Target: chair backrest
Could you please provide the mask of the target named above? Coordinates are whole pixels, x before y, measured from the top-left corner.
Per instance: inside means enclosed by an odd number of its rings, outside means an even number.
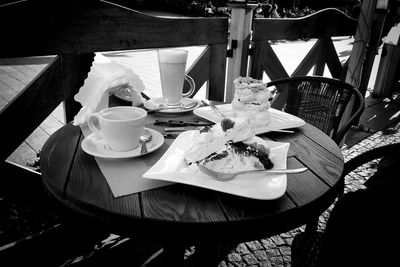
[[[398,259],[394,257],[380,257],[384,254],[393,255],[398,252],[398,245],[374,247],[374,244],[388,244],[393,240],[398,240],[399,236],[398,232],[394,235],[388,234],[400,224],[400,220],[398,216],[398,189],[400,182],[398,172],[398,166],[400,162],[399,150],[400,143],[393,143],[372,149],[359,155],[345,163],[345,174],[362,166],[362,171],[376,168],[376,172],[363,183],[364,187],[352,188],[337,201],[329,216],[325,230],[323,245],[321,249],[320,266],[398,266]]]
[[[342,176],[344,177],[356,169],[364,164],[374,160],[382,158],[386,156],[390,157],[394,155],[398,155],[398,151],[400,150],[400,143],[391,143],[393,144],[389,144],[378,147],[375,147],[362,153],[355,157],[345,162],[344,169]]]
[[[398,251],[397,246],[374,246],[374,244],[387,244],[392,240],[396,240],[395,236],[388,233],[398,225],[398,216],[396,216],[398,195],[396,191],[399,185],[397,166],[399,162],[399,155],[400,143],[392,143],[368,150],[347,161],[342,176],[343,180],[351,172],[361,167],[358,171],[365,172],[370,168],[377,171],[368,171],[371,175],[366,182],[361,182],[366,178],[358,175],[349,175],[348,179],[358,179],[357,184],[347,188],[352,192],[347,193],[339,198],[330,214],[324,231],[314,231],[298,233],[293,240],[291,248],[291,263],[293,267],[306,266],[394,266],[398,264],[396,257],[381,257],[382,254],[392,255]]]
[[[318,128],[330,136],[338,144],[340,143],[345,134],[349,129],[354,121],[359,117],[364,107],[364,99],[357,89],[353,86],[343,81],[331,78],[316,76],[303,76],[299,77],[293,77],[276,80],[268,83],[268,87],[276,86],[278,93],[271,104],[274,108],[274,101],[280,97],[279,92],[284,92],[287,96],[287,100],[283,108],[284,111],[297,116],[303,119],[307,122]],[[354,112],[350,118],[339,127],[345,110],[353,94],[355,98]]]

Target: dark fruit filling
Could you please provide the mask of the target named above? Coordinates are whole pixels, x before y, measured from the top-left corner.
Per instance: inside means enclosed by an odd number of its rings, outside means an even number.
[[[263,165],[265,169],[271,169],[273,166],[273,164],[269,157],[268,150],[262,145],[255,143],[249,145],[241,142],[237,142],[239,143],[231,143],[230,145],[234,150],[236,153],[241,154],[248,155],[252,155],[258,158],[259,160]]]
[[[222,151],[224,152],[218,153],[215,152],[211,154],[204,159],[204,163],[210,162],[212,161],[219,160],[227,156],[228,156],[228,152],[226,151]]]
[[[245,156],[253,156],[259,159],[259,160],[262,164],[264,168],[265,169],[269,169],[273,168],[273,164],[269,157],[268,152],[268,150],[262,145],[255,143],[249,145],[241,142],[234,143],[230,142],[226,144],[229,146],[233,149],[235,153],[244,155]],[[210,155],[204,159],[204,163],[222,159],[228,155],[228,151],[224,151],[220,153],[214,153]]]
[[[228,118],[223,118],[221,121],[221,126],[223,131],[225,132],[229,129],[233,128],[235,123],[234,121]]]

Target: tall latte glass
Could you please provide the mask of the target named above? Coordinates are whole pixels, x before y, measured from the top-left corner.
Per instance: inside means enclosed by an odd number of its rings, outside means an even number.
[[[181,97],[186,97],[193,93],[195,86],[193,79],[189,76],[185,74],[188,51],[180,49],[164,49],[158,50],[158,54],[159,66],[163,98],[165,106],[181,106]],[[183,93],[183,86],[185,80],[189,82],[190,88],[189,92]]]

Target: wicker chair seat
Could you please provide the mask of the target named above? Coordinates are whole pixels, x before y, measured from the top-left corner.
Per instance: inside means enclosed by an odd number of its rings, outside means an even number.
[[[313,121],[313,125],[321,130],[331,136],[337,120],[335,115],[330,108],[326,106],[319,103],[308,101],[304,101],[300,106],[297,112],[297,116],[302,118],[306,121]]]
[[[364,98],[356,88],[346,82],[336,79],[318,76],[303,76],[299,77],[292,77],[276,80],[268,83],[268,87],[275,87],[279,93],[273,98],[278,98],[280,92],[287,90],[287,100],[283,110],[288,113],[292,114],[301,118],[312,125],[318,128],[330,136],[339,144],[342,140],[345,134],[360,115],[364,107]],[[353,95],[355,96],[354,111],[349,119],[345,122],[341,122],[346,108],[350,101]]]

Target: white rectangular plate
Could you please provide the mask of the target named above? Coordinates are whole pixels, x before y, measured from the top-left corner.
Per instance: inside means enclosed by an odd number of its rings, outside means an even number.
[[[259,173],[238,175],[232,180],[224,182],[218,181],[199,171],[195,163],[189,166],[184,160],[184,154],[188,147],[193,141],[195,130],[191,130],[182,133],[178,136],[165,153],[154,166],[143,175],[143,178],[163,180],[173,182],[187,184],[235,195],[250,198],[264,200],[272,200],[280,197],[285,193],[287,184],[287,178],[286,174],[271,174]],[[274,168],[286,168],[287,154],[290,143],[283,143],[264,140],[258,137],[253,137],[255,142],[261,143],[270,147],[270,158],[274,164]]]
[[[256,128],[256,134],[260,134],[272,131],[284,129],[295,128],[305,125],[305,121],[295,116],[285,112],[272,108],[269,109],[271,121],[268,125],[262,127]],[[219,123],[221,118],[219,114],[211,109],[209,106],[198,108],[194,110],[194,114],[198,116],[202,117],[215,123]],[[230,104],[216,105],[227,117],[234,117],[235,114]]]

